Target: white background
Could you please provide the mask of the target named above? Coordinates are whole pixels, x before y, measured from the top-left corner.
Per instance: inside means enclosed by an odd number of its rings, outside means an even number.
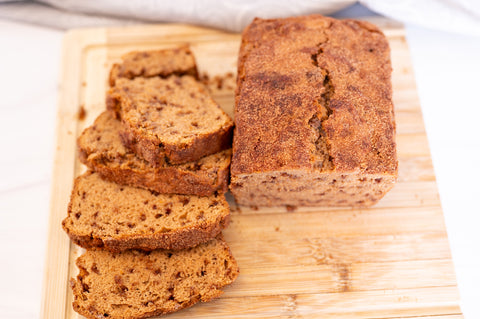
[[[0,21],[0,261],[0,313],[2,318],[35,318],[39,317],[48,221],[51,180],[58,79],[63,32],[55,30],[4,21]],[[480,207],[480,131],[480,38],[470,37],[429,30],[407,24],[408,42],[411,50],[417,84],[435,169],[462,300],[462,307],[466,318],[480,319]]]

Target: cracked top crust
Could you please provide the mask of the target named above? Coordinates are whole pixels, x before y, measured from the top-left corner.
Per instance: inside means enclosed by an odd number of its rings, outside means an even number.
[[[397,168],[395,140],[395,127],[392,98],[390,53],[388,43],[382,32],[375,26],[366,22],[351,20],[337,20],[317,15],[270,20],[256,19],[244,31],[239,55],[235,113],[236,128],[234,134],[232,169],[233,175],[270,171],[297,169],[344,172],[359,171],[367,173],[396,174]]]

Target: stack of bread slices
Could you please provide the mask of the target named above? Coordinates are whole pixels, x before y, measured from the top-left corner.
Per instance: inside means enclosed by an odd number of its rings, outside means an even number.
[[[219,295],[222,287],[233,282],[238,274],[237,264],[220,233],[229,223],[229,207],[224,195],[228,186],[233,121],[213,100],[204,86],[199,82],[194,56],[187,46],[175,49],[130,53],[124,56],[122,62],[113,66],[110,73],[110,88],[107,94],[107,109],[78,137],[79,158],[89,169],[75,180],[66,218],[62,226],[73,242],[88,250],[76,260],[80,275],[71,281],[74,297],[73,307],[79,313],[89,318],[143,318],[173,312],[192,305],[199,301],[207,301]]]

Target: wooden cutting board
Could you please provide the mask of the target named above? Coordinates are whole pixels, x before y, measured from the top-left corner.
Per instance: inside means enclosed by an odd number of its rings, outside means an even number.
[[[315,318],[431,318],[444,319],[462,318],[455,276],[441,207],[404,31],[401,27],[385,20],[376,20],[389,39],[392,51],[394,99],[396,116],[399,163],[399,176],[397,185],[380,203],[370,209],[330,208],[299,208],[294,213],[281,208],[255,209],[237,206],[230,197],[233,221],[224,234],[241,269],[238,279],[219,299],[172,314],[169,318]],[[61,221],[66,215],[73,179],[86,169],[77,161],[76,138],[84,128],[92,124],[95,118],[105,107],[105,96],[109,67],[127,51],[174,47],[188,42],[195,53],[200,71],[208,82],[216,99],[229,114],[233,116],[233,94],[240,35],[203,28],[172,24],[116,28],[86,29],[70,31],[64,39],[57,126],[57,143],[53,181],[48,249],[43,296],[42,318],[81,318],[71,309],[72,295],[67,281],[78,273],[73,261],[82,251],[71,243],[61,228]]]

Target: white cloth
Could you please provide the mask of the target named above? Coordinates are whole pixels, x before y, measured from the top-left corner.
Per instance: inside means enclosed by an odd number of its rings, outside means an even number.
[[[86,13],[109,15],[120,17],[126,17],[149,21],[180,22],[196,24],[238,32],[251,22],[254,17],[270,18],[277,17],[283,17],[313,13],[331,14],[356,2],[355,0],[298,0],[294,1],[282,0],[231,0],[227,1],[223,0],[100,0],[40,0],[58,8]]]
[[[386,16],[405,23],[422,26],[427,28],[470,35],[480,36],[480,0],[405,0],[401,1],[395,0],[361,0],[360,2],[372,10]]]
[[[281,0],[111,0],[39,0],[37,1],[14,1],[0,4],[0,18],[24,21],[64,29],[88,26],[101,26],[151,22],[181,22],[217,28],[235,32],[241,31],[254,17],[271,18],[317,13],[329,15],[358,2],[354,0],[299,0],[295,1]],[[391,0],[361,0],[360,3],[377,13],[393,18],[400,21],[440,30],[480,36],[480,0],[407,0],[403,1]]]
[[[76,27],[110,25],[115,21],[119,24],[124,24],[123,19],[128,19],[127,24],[133,21],[154,22],[173,22],[186,23],[216,28],[234,32],[239,32],[256,17],[273,18],[316,13],[327,15],[354,4],[355,0],[299,0],[293,1],[281,0],[154,0],[40,0],[36,2],[16,2],[0,4],[0,18],[22,21],[64,29]],[[109,20],[102,20],[99,16],[107,16]],[[64,19],[65,11],[69,16]],[[41,10],[41,18],[37,17]]]

